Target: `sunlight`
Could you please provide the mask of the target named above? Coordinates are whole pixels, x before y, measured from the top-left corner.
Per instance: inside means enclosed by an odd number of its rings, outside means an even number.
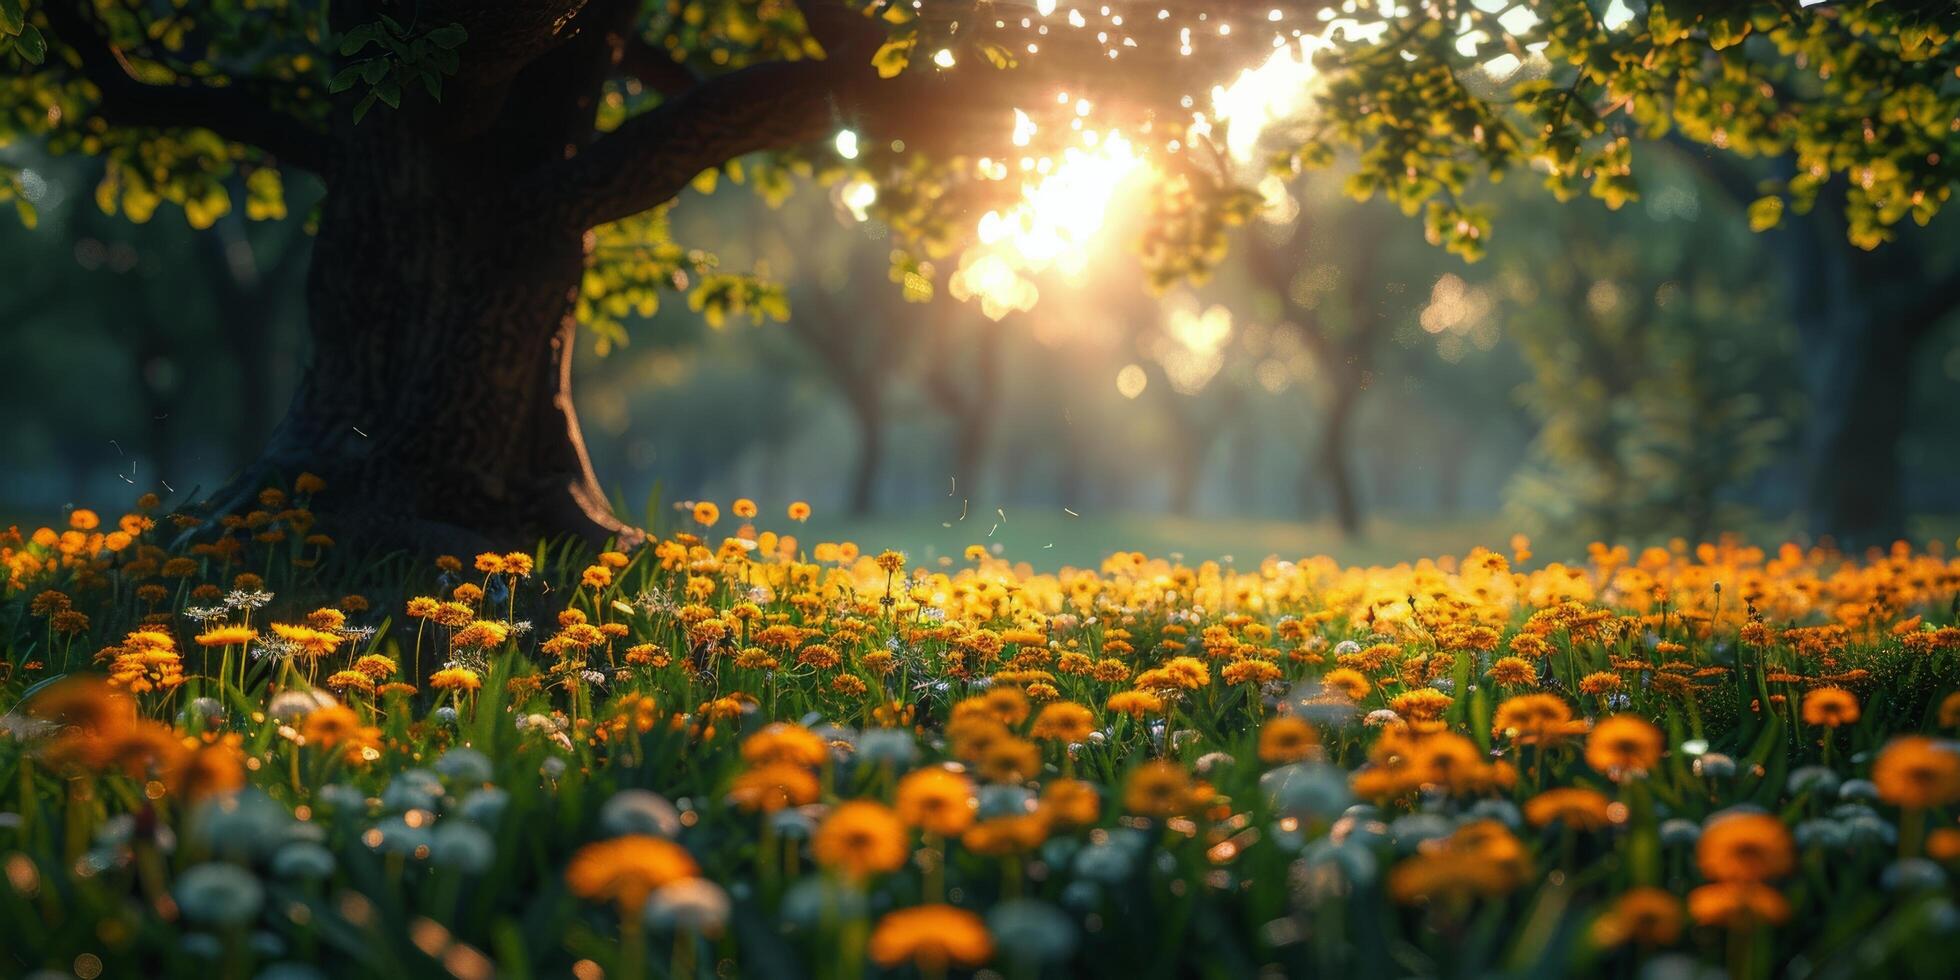
[[[977,296],[987,317],[997,320],[1012,312],[1031,309],[1039,295],[1029,276],[1053,268],[1068,276],[1081,273],[1116,197],[1149,167],[1132,142],[1118,131],[1102,135],[1093,130],[1082,133],[1082,145],[1066,148],[1059,158],[1024,158],[1020,163],[1024,175],[1020,199],[1006,209],[988,211],[977,224],[978,243],[966,250],[948,288],[962,302]],[[1017,111],[1017,138],[1034,129],[1024,113]],[[1003,172],[989,160],[982,167],[982,176]]]

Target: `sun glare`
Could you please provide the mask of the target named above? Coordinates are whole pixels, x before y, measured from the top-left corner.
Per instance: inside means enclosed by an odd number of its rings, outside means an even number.
[[[963,301],[977,297],[986,316],[998,320],[1012,312],[1030,310],[1039,297],[1031,276],[1052,269],[1070,277],[1081,273],[1116,197],[1149,167],[1132,142],[1120,133],[1083,132],[1080,145],[1067,148],[1058,158],[1024,159],[1021,197],[1010,208],[988,211],[978,222],[978,242],[966,251],[948,286],[955,297]],[[1017,121],[1028,118],[1017,110]]]

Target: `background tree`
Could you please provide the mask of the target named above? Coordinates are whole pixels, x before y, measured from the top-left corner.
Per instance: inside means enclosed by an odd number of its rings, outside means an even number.
[[[102,202],[140,221],[167,201],[201,228],[228,211],[236,180],[263,202],[302,172],[325,183],[306,296],[313,355],[292,405],[259,462],[211,504],[223,511],[277,473],[320,472],[345,531],[473,538],[572,530],[595,536],[628,532],[599,495],[568,395],[574,307],[595,259],[595,230],[655,213],[701,175],[762,151],[831,180],[869,170],[895,225],[927,252],[955,240],[966,202],[1012,189],[959,154],[1014,155],[1014,108],[1048,105],[1036,127],[1048,155],[1076,136],[1059,113],[1100,101],[1093,123],[1141,135],[1161,182],[1143,260],[1160,283],[1203,272],[1218,261],[1226,227],[1246,212],[1245,167],[1318,165],[1348,148],[1359,162],[1349,189],[1423,212],[1431,239],[1468,256],[1484,248],[1490,220],[1460,196],[1476,177],[1535,160],[1561,194],[1580,187],[1615,203],[1634,194],[1631,138],[1677,126],[1686,137],[1747,155],[1793,155],[1798,167],[1775,191],[1800,209],[1835,177],[1847,180],[1842,215],[1852,241],[1875,246],[1902,219],[1930,220],[1960,173],[1952,79],[1960,12],[1944,0],[1856,0],[1812,9],[1770,0],[1682,0],[1645,10],[1573,0],[1505,10],[1430,2],[1401,5],[1386,20],[1314,19],[1324,3],[1288,4],[1279,21],[1261,21],[1269,5],[1224,3],[1123,22],[1005,17],[964,1],[855,9],[831,2],[557,0],[512,8],[473,1],[288,3],[191,10],[96,0],[6,0],[0,15],[5,60],[6,137],[33,134],[54,150],[103,156]],[[692,256],[666,280],[709,315],[776,310],[770,296]],[[1265,70],[1251,100],[1201,108],[1190,97],[1256,63]],[[870,150],[849,167],[802,151],[847,127]],[[1284,152],[1249,152],[1283,128],[1293,131]],[[1084,95],[1057,107],[1057,89]]]

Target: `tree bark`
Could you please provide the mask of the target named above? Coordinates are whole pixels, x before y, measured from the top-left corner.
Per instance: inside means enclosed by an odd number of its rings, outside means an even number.
[[[540,536],[573,532],[591,541],[638,536],[612,514],[590,468],[571,398],[570,373],[575,325],[569,314],[583,268],[583,229],[548,213],[498,208],[494,189],[457,178],[470,172],[440,148],[398,135],[386,144],[392,151],[341,171],[324,207],[307,289],[312,354],[290,407],[257,465],[243,473],[232,494],[251,495],[264,480],[313,472],[327,483],[317,505],[334,517],[322,530],[352,527],[378,544],[529,546]]]

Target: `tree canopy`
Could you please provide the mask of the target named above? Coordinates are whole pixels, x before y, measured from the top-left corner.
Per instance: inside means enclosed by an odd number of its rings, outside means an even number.
[[[611,313],[647,306],[661,287],[685,282],[707,313],[780,312],[780,296],[712,269],[711,258],[668,243],[656,210],[689,185],[713,187],[712,170],[780,196],[800,174],[855,188],[863,206],[899,231],[915,276],[987,234],[971,217],[986,210],[1045,234],[1047,217],[1013,210],[1027,188],[1066,177],[1072,158],[1122,159],[1098,176],[1147,167],[1155,193],[1141,254],[1158,284],[1205,273],[1226,244],[1224,230],[1265,204],[1261,180],[1343,160],[1356,197],[1383,196],[1424,218],[1430,240],[1475,258],[1492,221],[1467,195],[1477,181],[1525,169],[1561,197],[1586,192],[1616,206],[1638,194],[1637,141],[1671,133],[1720,151],[1789,161],[1763,183],[1750,215],[1759,228],[1820,204],[1843,209],[1851,240],[1875,248],[1902,222],[1931,220],[1960,176],[1960,10],[1944,0],[1656,0],[1446,0],[1322,3],[1111,4],[814,0],[566,0],[513,7],[480,3],[142,2],[138,0],[0,0],[1,140],[43,139],[52,150],[100,156],[99,205],[142,222],[168,202],[199,228],[240,205],[254,217],[282,214],[284,182],[305,171],[333,186],[360,129],[407,104],[441,104],[440,124],[469,130],[487,148],[506,129],[547,130],[565,150],[537,160],[521,201],[485,202],[496,207],[564,207],[589,227],[642,217],[600,241],[588,290],[611,293]],[[975,275],[967,292],[985,292],[1044,256],[1017,255]],[[566,71],[604,72],[602,104],[582,105]],[[33,203],[11,172],[1,190],[30,222]],[[584,319],[613,335],[619,319],[589,297]],[[604,48],[599,69],[569,55],[585,45]]]

